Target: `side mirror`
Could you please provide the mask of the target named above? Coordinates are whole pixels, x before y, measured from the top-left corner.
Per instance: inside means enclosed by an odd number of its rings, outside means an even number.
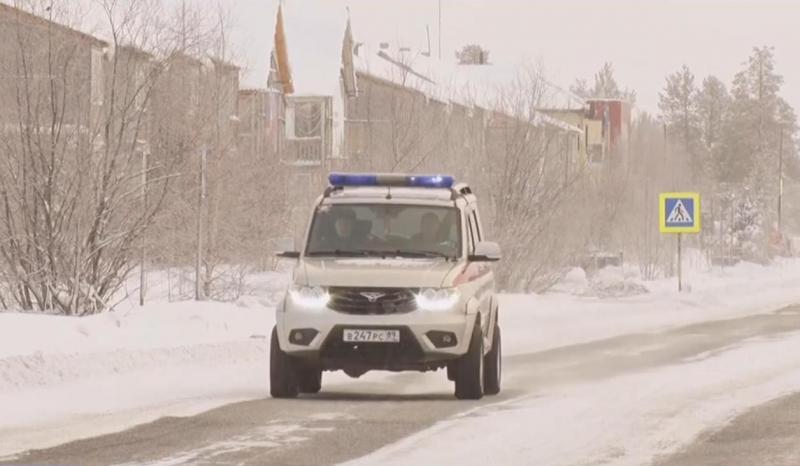
[[[280,258],[295,259],[300,258],[300,253],[296,249],[295,243],[294,239],[290,238],[280,238],[275,241],[275,248],[277,251],[276,256]]]
[[[501,250],[499,245],[495,242],[483,241],[476,245],[474,253],[468,256],[468,260],[472,262],[495,262],[501,260]]]

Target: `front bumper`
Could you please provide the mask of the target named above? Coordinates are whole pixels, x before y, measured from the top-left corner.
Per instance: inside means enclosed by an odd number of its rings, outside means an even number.
[[[330,370],[354,368],[396,370],[422,370],[438,368],[466,353],[475,320],[475,315],[466,313],[464,305],[456,306],[453,310],[432,312],[419,310],[403,314],[381,315],[355,315],[337,312],[329,309],[313,310],[293,307],[288,300],[277,310],[277,331],[281,349],[292,356],[315,361]],[[342,336],[345,329],[375,329],[398,330],[400,334],[400,343],[345,343]],[[298,331],[314,336],[298,345],[291,337]],[[442,335],[452,336],[447,345],[442,342]]]

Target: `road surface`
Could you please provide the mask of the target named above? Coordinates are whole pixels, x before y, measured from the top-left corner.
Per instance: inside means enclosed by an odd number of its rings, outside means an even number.
[[[732,421],[729,425],[722,429],[704,436],[683,451],[658,462],[656,466],[746,466],[759,465],[782,466],[800,466],[800,394],[793,394],[758,407]]]
[[[779,337],[783,334],[800,330],[800,308],[789,308],[775,313],[730,320],[696,324],[655,334],[635,334],[535,353],[514,355],[504,358],[504,390],[499,397],[486,397],[480,402],[456,401],[443,372],[423,374],[404,373],[369,382],[337,380],[323,386],[323,393],[294,400],[274,400],[266,397],[262,399],[228,405],[196,416],[184,418],[166,418],[122,432],[73,442],[55,448],[27,452],[7,464],[74,464],[89,465],[130,464],[255,465],[276,464],[287,465],[332,464],[360,457],[453,415],[484,405],[506,400],[543,389],[604,380],[617,375],[631,374],[723,351],[754,337]],[[771,413],[800,406],[800,400],[796,396],[765,408],[695,447],[672,460],[667,458],[664,465],[706,464],[694,460],[708,457],[705,452],[725,449],[743,439],[740,449],[753,448],[753,455],[770,450],[776,442],[785,444],[787,453],[797,455],[797,442],[782,436],[784,432],[797,433],[798,424],[784,411],[784,430],[768,428]],[[763,464],[758,461],[736,463],[721,461],[708,464]],[[779,464],[800,464],[796,461]]]

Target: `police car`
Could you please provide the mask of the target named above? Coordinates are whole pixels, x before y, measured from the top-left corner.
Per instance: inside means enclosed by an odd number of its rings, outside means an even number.
[[[485,240],[475,196],[467,184],[456,184],[452,176],[381,174],[333,174],[329,178],[330,185],[316,203],[301,251],[280,252],[281,257],[298,259],[292,283],[276,312],[276,325],[271,333],[270,388],[272,397],[287,398],[320,391],[323,371],[341,370],[354,378],[372,370],[407,371],[435,371],[443,368],[454,385],[457,399],[477,399],[499,393],[501,380],[501,340],[492,264],[500,259],[499,244]]]

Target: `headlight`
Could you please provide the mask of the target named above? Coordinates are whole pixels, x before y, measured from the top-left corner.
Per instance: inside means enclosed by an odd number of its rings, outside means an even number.
[[[325,307],[331,298],[329,294],[324,288],[317,286],[312,287],[295,285],[289,289],[289,295],[294,303],[302,307],[313,309],[320,309]]]
[[[439,311],[448,310],[457,304],[460,298],[460,292],[455,288],[441,288],[437,289],[431,288],[427,288],[421,290],[416,296],[416,301],[417,305],[420,309],[432,311]]]

